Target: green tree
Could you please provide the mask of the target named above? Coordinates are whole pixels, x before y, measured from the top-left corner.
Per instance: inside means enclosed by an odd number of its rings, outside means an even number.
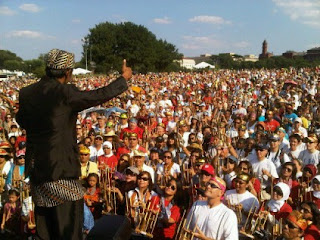
[[[174,45],[171,44],[163,40],[157,40],[156,36],[146,28],[144,26],[135,24],[130,22],[115,24],[105,22],[97,25],[93,28],[89,30],[89,34],[85,38],[83,46],[83,57],[80,63],[85,63],[86,53],[89,60],[91,51],[92,60],[96,63],[96,72],[107,72],[111,70],[120,70],[122,65],[122,60],[125,58],[134,71],[142,72],[153,71],[165,71],[170,65],[174,59],[180,59],[181,57]]]

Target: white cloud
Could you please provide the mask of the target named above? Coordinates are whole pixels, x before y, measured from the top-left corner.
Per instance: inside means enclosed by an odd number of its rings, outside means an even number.
[[[236,50],[241,51],[249,47],[250,43],[247,41],[234,42],[211,35],[212,36],[183,36],[182,39],[181,48],[187,51],[191,54],[198,55],[202,53],[213,53],[229,52],[233,52]]]
[[[27,12],[37,13],[38,12],[41,10],[39,6],[35,4],[23,4],[19,6],[20,9]]]
[[[25,30],[21,30],[17,31],[13,31],[7,34],[6,33],[6,37],[11,38],[21,38],[38,39],[55,39],[55,37],[43,34],[43,33],[35,31]]]
[[[8,7],[6,6],[2,6],[4,7],[0,7],[0,15],[2,15],[11,16],[16,14],[16,12],[12,10]]]
[[[72,19],[72,23],[80,23],[82,21],[79,19]]]
[[[190,22],[195,22],[206,23],[218,25],[225,24],[230,24],[233,22],[223,19],[222,17],[216,16],[196,16],[194,17],[189,19]]]
[[[291,20],[299,22],[303,24],[318,28],[320,28],[320,24],[317,22],[320,22],[320,1],[318,0],[272,0],[275,4],[284,14],[289,16]]]
[[[153,19],[153,22],[159,24],[171,24],[172,23],[170,19],[167,17],[163,17],[165,18],[157,18]]]

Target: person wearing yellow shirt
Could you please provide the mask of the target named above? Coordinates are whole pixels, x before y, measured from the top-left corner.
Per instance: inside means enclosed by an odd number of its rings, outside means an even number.
[[[90,149],[84,146],[83,146],[79,148],[80,153],[80,157],[81,171],[81,179],[87,178],[86,177],[90,174],[88,173],[94,173],[98,174],[98,168],[96,163],[94,162],[89,161],[90,157]]]

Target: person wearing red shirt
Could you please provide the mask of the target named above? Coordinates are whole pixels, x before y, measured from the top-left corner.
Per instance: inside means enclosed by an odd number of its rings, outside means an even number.
[[[132,117],[129,121],[129,127],[127,128],[122,129],[121,133],[120,134],[120,139],[123,139],[123,136],[125,132],[131,133],[135,133],[137,134],[139,139],[142,139],[143,135],[143,129],[139,128],[137,124],[138,124],[138,123],[137,119],[133,118]]]
[[[129,136],[129,142],[128,146],[126,146],[118,148],[116,157],[118,158],[116,159],[120,159],[120,156],[125,153],[128,153],[132,158],[133,154],[133,151],[136,150],[137,150],[146,154],[147,156],[147,152],[146,149],[139,145],[138,142],[138,135],[135,133],[130,133]]]
[[[265,129],[267,131],[275,132],[275,131],[279,126],[280,128],[280,123],[273,118],[274,116],[274,115],[273,111],[270,110],[266,112]]]
[[[118,162],[118,161],[117,157],[113,154],[112,147],[112,143],[108,141],[105,141],[102,146],[104,154],[98,157],[98,168],[100,169],[104,169],[107,167],[113,169],[117,166]]]
[[[155,206],[152,208],[159,211],[159,215],[157,224],[153,235],[155,240],[166,240],[173,239],[176,231],[177,224],[180,219],[180,209],[178,205],[177,206],[177,201],[178,197],[182,190],[181,185],[175,179],[171,179],[166,186],[164,190],[164,195],[160,197],[156,196],[151,199],[151,206]]]
[[[304,240],[316,240],[320,239],[320,231],[318,227],[320,223],[320,212],[317,205],[315,203],[311,202],[303,202],[300,207],[299,210],[302,214],[304,219],[307,221],[308,225],[304,232]]]

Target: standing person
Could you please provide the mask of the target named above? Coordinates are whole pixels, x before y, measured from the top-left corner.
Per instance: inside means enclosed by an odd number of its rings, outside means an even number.
[[[48,54],[46,65],[46,75],[38,82],[20,90],[20,107],[17,117],[18,122],[27,132],[26,171],[25,175],[30,177],[32,193],[35,204],[35,211],[37,231],[37,239],[81,239],[83,222],[83,191],[79,181],[80,169],[76,139],[76,127],[77,113],[87,108],[101,104],[124,92],[128,88],[126,80],[130,79],[132,75],[131,69],[126,66],[125,59],[122,67],[123,75],[107,86],[93,91],[80,91],[73,85],[66,84],[72,80],[72,71],[75,65],[74,54],[58,49],[53,49]]]
[[[225,182],[221,178],[215,177],[210,180],[207,184],[205,194],[207,198],[207,201],[196,201],[193,205],[189,213],[187,218],[187,222],[190,223],[189,229],[196,229],[194,235],[196,239],[207,240],[211,239],[220,240],[235,240],[239,239],[238,232],[238,227],[236,214],[232,210],[228,208],[220,201],[223,196],[226,188]]]

